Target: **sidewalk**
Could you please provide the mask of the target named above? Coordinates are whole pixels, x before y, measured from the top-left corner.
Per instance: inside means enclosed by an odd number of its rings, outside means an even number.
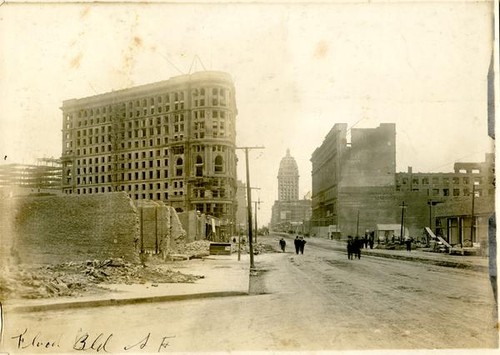
[[[20,312],[32,312],[74,308],[107,306],[131,304],[195,299],[213,297],[221,297],[247,295],[249,287],[249,264],[248,255],[242,255],[240,261],[237,260],[237,253],[227,256],[210,256],[200,259],[172,262],[167,264],[172,271],[178,271],[185,274],[201,275],[205,276],[194,283],[150,283],[129,285],[125,284],[101,284],[100,286],[109,290],[109,292],[105,291],[101,294],[78,297],[64,297],[40,299],[18,299],[6,301],[3,305],[7,311]]]
[[[382,257],[417,262],[426,263],[441,266],[466,269],[481,272],[488,273],[488,258],[479,256],[472,256],[452,255],[445,253],[430,252],[419,250],[412,250],[410,253],[405,250],[398,250],[378,249],[375,244],[373,249],[367,249],[363,248],[361,251],[362,256]],[[330,240],[323,238],[306,238],[306,241],[312,245],[316,245],[346,253],[346,241]],[[292,243],[294,242],[290,239]]]

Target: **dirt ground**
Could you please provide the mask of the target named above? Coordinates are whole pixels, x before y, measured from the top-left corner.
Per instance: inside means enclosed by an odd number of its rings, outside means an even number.
[[[107,339],[107,352],[116,353],[135,345],[132,350],[143,353],[174,352],[294,351],[385,350],[420,349],[466,349],[466,353],[484,354],[498,347],[498,330],[496,326],[496,309],[487,274],[473,271],[391,259],[364,256],[359,260],[347,260],[345,253],[331,250],[314,241],[309,241],[302,256],[291,253],[262,253],[255,256],[256,269],[251,277],[250,296],[215,298],[146,304],[40,312],[34,314],[11,314],[6,320],[8,345],[14,349],[21,333],[27,342],[34,338],[46,340],[56,339],[57,348],[52,351],[61,353],[82,346],[82,342],[74,343],[75,334],[88,336],[86,344],[102,344]],[[278,249],[277,240],[269,236],[270,249]],[[29,351],[44,352],[28,346]]]
[[[99,286],[105,284],[184,283],[192,283],[205,276],[184,274],[178,271],[172,271],[170,267],[172,261],[162,259],[160,255],[144,255],[143,260],[143,265],[126,262],[121,259],[91,260],[83,262],[69,262],[57,264],[40,266],[21,265],[9,273],[0,275],[0,300],[16,298],[32,299],[68,296],[80,296],[94,294],[100,294],[110,291]],[[176,253],[180,253],[187,258],[201,258],[209,255],[210,241],[197,241],[183,245]],[[275,251],[266,244],[256,243],[254,250],[256,254]],[[248,253],[248,245],[242,245],[242,254]],[[233,251],[237,251],[237,245],[232,245]]]

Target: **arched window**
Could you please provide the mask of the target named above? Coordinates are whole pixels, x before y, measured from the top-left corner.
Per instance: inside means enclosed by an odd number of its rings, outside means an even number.
[[[203,160],[201,156],[199,154],[196,158],[196,165],[195,163],[196,171],[196,176],[199,177],[203,176]]]
[[[215,173],[222,173],[223,171],[223,160],[222,156],[218,155],[215,159],[215,163],[214,165],[215,169]]]

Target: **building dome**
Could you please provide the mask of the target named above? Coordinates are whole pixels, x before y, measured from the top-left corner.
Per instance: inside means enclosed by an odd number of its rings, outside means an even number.
[[[287,149],[286,156],[282,158],[279,169],[278,176],[297,176],[298,178],[298,168],[297,164],[295,160],[291,155],[290,157],[290,151],[291,150]]]

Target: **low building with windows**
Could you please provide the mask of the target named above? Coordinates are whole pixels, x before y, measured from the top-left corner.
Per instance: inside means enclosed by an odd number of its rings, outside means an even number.
[[[414,173],[410,166],[407,172],[396,174],[396,193],[399,201],[405,201],[407,205],[407,223],[413,227],[413,234],[423,233],[421,226],[428,226],[452,245],[471,245],[475,243],[484,246],[487,240],[487,225],[489,216],[495,212],[495,179],[494,154],[486,153],[484,162],[455,162],[454,171],[446,173]]]
[[[456,162],[454,165],[454,171],[446,173],[414,173],[409,166],[407,172],[396,174],[396,191],[405,192],[413,192],[425,195],[431,198],[445,200],[456,197],[466,197],[471,195],[473,188],[477,196],[494,196],[495,192],[494,181],[495,181],[494,166],[494,154],[486,153],[484,162]]]
[[[66,194],[97,194],[124,190],[132,200],[149,200],[162,201],[175,208],[177,212],[195,211],[234,223],[235,217],[236,185],[235,122],[237,113],[234,84],[229,74],[221,72],[205,71],[175,77],[159,82],[83,98],[66,100],[61,107],[63,117],[62,134],[62,191]]]

